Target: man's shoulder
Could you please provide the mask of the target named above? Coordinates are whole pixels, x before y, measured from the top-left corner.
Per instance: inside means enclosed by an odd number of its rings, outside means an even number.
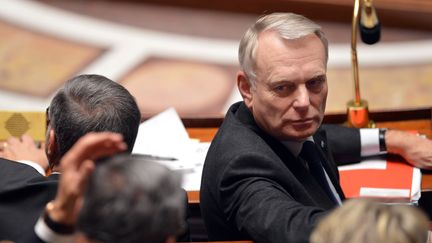
[[[2,158],[0,158],[0,178],[7,175],[22,175],[31,176],[31,175],[43,177],[40,173],[39,173],[32,167],[28,165],[14,161]]]
[[[259,158],[268,158],[277,159],[277,156],[271,146],[259,132],[237,121],[228,122],[223,125],[213,140],[206,156],[203,175],[207,173],[211,175],[223,172],[227,166],[235,166],[237,162],[242,163],[245,159],[251,162],[250,160],[259,160]]]
[[[264,142],[260,135],[253,129],[254,127],[249,124],[245,124],[240,121],[235,117],[230,116],[229,118],[225,120],[219,129],[212,141],[209,153],[212,153],[214,150],[220,152],[219,150],[223,150],[224,155],[233,151],[239,152],[239,150],[246,150],[250,147],[255,147],[259,144]]]
[[[271,146],[268,142],[268,136],[264,134],[256,124],[251,113],[245,105],[244,102],[239,102],[232,105],[228,111],[222,124],[212,142],[207,155],[206,162],[209,160],[217,160],[219,165],[230,162],[233,157],[239,158],[243,155],[247,156],[256,153],[266,154],[271,152]]]
[[[43,176],[36,170],[32,167],[28,165],[24,164],[18,162],[0,158],[0,186],[3,191],[7,191],[34,187],[41,188],[46,186],[55,188],[58,183],[58,175],[47,177]]]
[[[219,139],[219,137],[223,137],[225,139],[231,139],[237,140],[239,136],[257,136],[255,132],[258,129],[251,113],[245,105],[244,102],[239,102],[232,105],[229,109],[213,141]]]

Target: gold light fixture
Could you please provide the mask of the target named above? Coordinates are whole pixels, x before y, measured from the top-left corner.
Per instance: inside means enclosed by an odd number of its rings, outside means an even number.
[[[368,102],[365,100],[361,99],[360,93],[359,74],[357,54],[357,46],[358,26],[360,26],[362,33],[362,40],[368,44],[373,44],[379,40],[380,36],[379,32],[380,30],[380,26],[374,7],[373,9],[372,0],[363,0],[363,4],[361,14],[360,13],[360,0],[355,0],[354,5],[354,9],[352,21],[351,50],[352,67],[355,92],[355,98],[347,103],[347,121],[349,126],[360,128],[369,127],[375,127],[375,123],[369,119]],[[361,15],[361,19],[359,23],[359,15]]]

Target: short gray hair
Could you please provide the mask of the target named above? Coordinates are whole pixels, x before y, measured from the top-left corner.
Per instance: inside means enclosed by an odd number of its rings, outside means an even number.
[[[77,227],[87,238],[100,242],[121,242],[128,243],[145,242],[164,243],[168,237],[173,237],[182,232],[185,228],[184,220],[186,195],[181,187],[181,176],[162,165],[149,160],[145,157],[136,155],[118,155],[99,162],[89,181],[80,213]]]
[[[311,34],[317,35],[323,43],[325,49],[326,63],[328,59],[328,42],[320,26],[304,16],[291,13],[273,13],[261,17],[246,31],[240,42],[239,49],[239,60],[242,71],[246,74],[251,85],[255,87],[256,77],[254,70],[256,64],[255,61],[256,51],[258,44],[258,39],[260,33],[267,31],[276,31],[282,38],[290,40],[298,39]]]

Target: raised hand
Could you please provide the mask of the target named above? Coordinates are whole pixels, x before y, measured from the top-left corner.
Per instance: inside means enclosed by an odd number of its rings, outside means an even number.
[[[100,133],[90,133],[84,136],[76,142],[74,146],[64,155],[60,162],[61,170],[61,174],[56,198],[51,202],[47,208],[50,218],[56,222],[68,225],[74,225],[76,222],[80,204],[89,177],[95,166],[94,161],[97,159],[109,156],[127,150],[127,145],[123,141],[123,137],[119,134],[108,132],[102,132]]]

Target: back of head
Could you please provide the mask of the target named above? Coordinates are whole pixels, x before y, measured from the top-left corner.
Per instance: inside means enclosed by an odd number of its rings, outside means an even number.
[[[146,242],[159,243],[166,242],[168,237],[175,237],[183,229],[184,215],[184,193],[180,186],[181,180],[180,176],[166,167],[138,156],[126,155],[118,155],[98,164],[89,182],[78,221],[78,230],[92,241],[110,243],[118,242],[131,243]]]
[[[59,152],[58,157],[62,157],[72,146],[79,138],[89,132],[96,131],[106,131],[117,132],[123,135],[124,139],[128,146],[128,150],[132,151],[140,122],[140,112],[133,96],[121,85],[103,76],[97,75],[80,75],[67,81],[63,88],[58,91],[50,104],[49,111],[50,126],[54,129],[56,137],[56,141]]]
[[[249,27],[240,41],[239,50],[239,60],[242,71],[247,75],[253,86],[255,85],[256,80],[256,75],[254,71],[255,65],[255,55],[258,44],[258,38],[261,33],[267,31],[275,31],[284,39],[293,40],[301,38],[311,34],[314,34],[318,36],[324,45],[327,59],[328,57],[328,42],[323,33],[320,26],[303,16],[292,13],[274,13],[263,16],[256,21],[256,23]]]
[[[371,243],[385,243],[389,242],[396,243],[426,243],[429,226],[427,218],[420,210],[411,206],[393,205],[386,205],[367,199],[352,199],[333,211],[328,216],[321,220],[311,236],[310,243],[362,243],[366,242]]]

